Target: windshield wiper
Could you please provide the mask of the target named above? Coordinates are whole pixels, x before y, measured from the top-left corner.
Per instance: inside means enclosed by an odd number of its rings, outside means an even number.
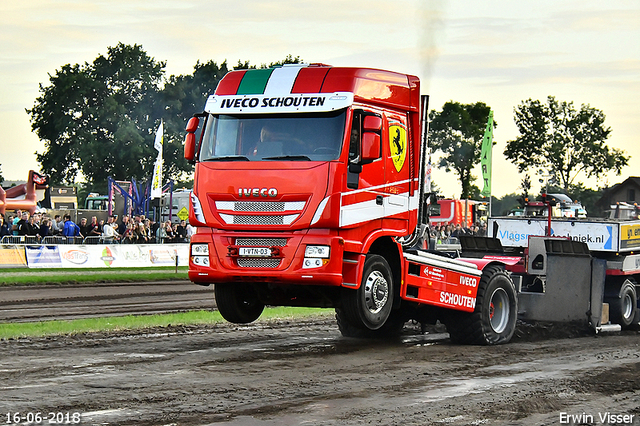
[[[304,155],[287,155],[283,156],[263,157],[262,160],[287,160],[294,161],[298,160],[311,161],[311,160],[308,156]]]
[[[211,161],[251,161],[246,156],[238,155],[229,155],[231,156],[215,157],[213,157],[202,161],[208,162]]]

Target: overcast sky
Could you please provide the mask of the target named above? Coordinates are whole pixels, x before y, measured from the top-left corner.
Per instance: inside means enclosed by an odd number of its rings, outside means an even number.
[[[517,191],[522,177],[502,155],[506,142],[517,137],[512,109],[527,98],[545,100],[548,95],[580,105],[584,103],[603,111],[612,130],[608,145],[625,150],[632,158],[620,177],[613,174],[600,181],[582,179],[589,187],[620,182],[628,176],[640,175],[640,106],[640,0],[529,1],[496,0],[491,2],[464,0],[368,0],[364,3],[339,0],[214,0],[125,0],[92,1],[86,0],[31,0],[0,3],[0,169],[6,180],[25,180],[29,169],[39,169],[34,152],[44,152],[44,145],[31,131],[25,108],[32,108],[41,84],[48,85],[48,74],[53,74],[64,65],[90,62],[118,43],[141,44],[150,56],[167,63],[167,75],[190,74],[197,61],[268,63],[282,59],[287,55],[299,56],[306,62],[320,62],[337,66],[359,66],[381,68],[417,75],[422,81],[422,93],[431,95],[431,109],[440,109],[447,100],[469,103],[481,101],[492,107],[498,126],[495,131],[493,194],[498,196]],[[456,176],[435,168],[433,178],[446,196],[460,196]]]

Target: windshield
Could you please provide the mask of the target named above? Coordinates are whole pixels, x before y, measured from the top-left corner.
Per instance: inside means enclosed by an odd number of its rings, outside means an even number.
[[[341,151],[345,124],[346,108],[339,111],[323,113],[301,113],[250,115],[210,115],[207,122],[200,152],[200,161],[272,161],[277,160],[300,161],[328,161],[337,159]]]

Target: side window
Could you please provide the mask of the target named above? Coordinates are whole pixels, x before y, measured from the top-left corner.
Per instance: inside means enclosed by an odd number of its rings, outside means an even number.
[[[365,112],[361,110],[354,110],[353,115],[350,138],[349,153],[349,163],[357,163],[360,159],[360,146],[362,123],[362,118]]]
[[[378,157],[380,154],[380,142],[381,130],[380,125],[382,117],[380,114],[368,111],[360,110],[354,110],[353,114],[350,139],[349,152],[349,162],[353,164],[361,164],[363,159],[361,157],[363,150],[367,151],[376,148],[375,144],[371,137],[374,133],[378,135],[377,142],[377,147]],[[364,155],[370,157],[371,151]],[[373,116],[378,119],[372,120]],[[365,140],[363,143],[363,137]],[[369,162],[372,160],[369,158]]]

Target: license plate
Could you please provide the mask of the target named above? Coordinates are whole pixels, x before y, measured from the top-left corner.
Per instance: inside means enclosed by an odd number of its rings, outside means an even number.
[[[239,247],[239,255],[247,257],[271,257],[271,249],[266,247]]]

